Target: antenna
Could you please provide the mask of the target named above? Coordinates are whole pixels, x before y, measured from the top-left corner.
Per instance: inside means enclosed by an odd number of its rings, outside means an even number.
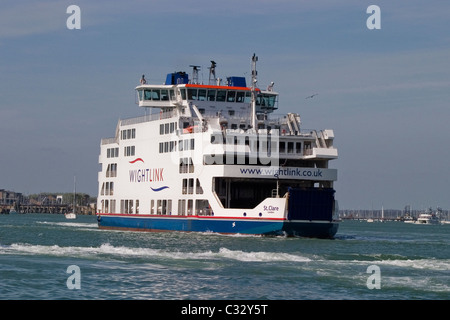
[[[198,73],[200,69],[201,66],[193,65],[191,65],[189,66],[193,68],[193,82],[194,84],[198,84],[199,83],[198,80]]]
[[[211,60],[211,66],[207,69],[210,69],[209,76],[209,85],[215,85],[216,77],[215,71],[216,63],[216,62]]]
[[[252,113],[251,118],[252,116],[252,128],[256,130],[256,89],[257,79],[256,62],[258,61],[258,57],[254,53],[252,57],[252,69],[251,76],[252,74],[251,93],[251,99]]]

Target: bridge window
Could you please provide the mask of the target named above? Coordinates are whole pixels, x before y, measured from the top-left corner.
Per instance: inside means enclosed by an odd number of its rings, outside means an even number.
[[[251,92],[246,92],[245,97],[245,98],[244,102],[246,103],[250,103],[251,101]]]
[[[273,108],[275,105],[276,99],[276,95],[272,95],[262,94],[257,97],[256,105],[260,105],[263,107],[269,108]]]
[[[235,101],[236,91],[228,91],[227,100],[227,102],[233,102]]]
[[[153,89],[152,92],[152,100],[154,100],[159,101],[160,99],[160,90],[158,89]]]
[[[186,100],[186,89],[180,89],[180,93],[182,98],[182,100]]]
[[[144,100],[153,100],[157,101],[161,100],[161,90],[159,89],[155,89],[149,90],[151,89],[145,89],[144,92]],[[165,95],[167,96],[167,90],[162,90],[165,91]]]
[[[168,90],[164,90],[166,89],[162,90],[161,91],[161,100],[165,101],[169,99],[168,94]]]
[[[236,102],[244,102],[245,92],[241,91],[238,91],[236,95]]]
[[[206,89],[199,89],[198,92],[198,100],[201,101],[205,101],[206,99]]]
[[[226,90],[218,90],[217,93],[217,101],[220,102],[224,102],[226,97]]]
[[[197,100],[198,96],[197,95],[197,89],[188,89],[188,99],[191,100]]]
[[[207,100],[210,101],[215,101],[216,92],[217,91],[213,89],[209,89],[207,93]]]

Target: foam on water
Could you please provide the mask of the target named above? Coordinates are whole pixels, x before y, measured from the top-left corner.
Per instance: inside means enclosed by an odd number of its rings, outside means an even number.
[[[267,262],[276,261],[307,262],[312,260],[306,257],[292,254],[272,252],[246,252],[239,250],[232,250],[225,248],[220,248],[218,252],[211,251],[191,252],[171,251],[159,249],[118,246],[114,246],[108,243],[103,244],[98,247],[75,247],[73,246],[63,247],[56,245],[49,246],[15,243],[9,246],[0,246],[0,254],[17,253],[39,255],[66,256],[72,256],[85,257],[101,255],[109,255],[113,256],[149,258],[153,257],[169,259],[187,259],[185,260],[206,259],[216,260],[219,259],[229,259],[250,262]]]
[[[240,250],[231,250],[222,246],[218,251],[189,251],[187,252],[158,249],[120,246],[114,246],[108,243],[103,244],[98,247],[80,247],[72,246],[64,247],[56,245],[49,246],[15,243],[8,246],[0,246],[0,254],[21,254],[42,255],[76,257],[95,257],[108,255],[114,257],[160,258],[164,259],[185,260],[212,260],[227,259],[248,262],[313,262],[325,264],[332,266],[368,265],[372,264],[405,268],[441,271],[450,271],[450,259],[439,260],[435,259],[413,259],[355,260],[329,260],[318,257],[309,257],[301,255],[278,252],[254,251],[247,252]]]
[[[85,228],[98,228],[98,224],[96,223],[87,223],[67,222],[54,222],[40,221],[35,222],[38,224],[47,225],[61,226],[66,227]]]
[[[303,262],[307,262],[312,260],[306,257],[292,254],[272,252],[246,252],[238,250],[230,250],[226,248],[220,248],[219,255],[222,257],[233,259],[241,261],[264,262],[273,261],[282,261]]]

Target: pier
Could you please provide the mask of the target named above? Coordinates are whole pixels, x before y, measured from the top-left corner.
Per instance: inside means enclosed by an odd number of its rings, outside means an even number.
[[[18,205],[0,205],[0,214],[8,214],[14,209],[18,213],[22,214],[31,213],[39,213],[60,214],[64,214],[68,212],[72,211],[72,205],[62,204],[20,204]],[[90,206],[77,206],[77,214],[86,215],[95,214],[95,209]]]
[[[62,194],[42,193],[34,195],[25,196],[21,193],[0,189],[0,214],[8,214],[12,211],[15,211],[20,214],[35,213],[64,214],[73,210],[73,194]],[[96,212],[95,200],[90,199],[90,195],[77,193],[76,198],[76,210],[77,214],[84,215],[95,214]]]
[[[64,204],[56,204],[52,205],[46,204],[47,205],[33,204],[21,204],[17,205],[2,205],[0,210],[2,214],[6,214],[10,212],[13,208],[17,213],[44,213],[59,214],[63,214],[69,211],[70,207]]]

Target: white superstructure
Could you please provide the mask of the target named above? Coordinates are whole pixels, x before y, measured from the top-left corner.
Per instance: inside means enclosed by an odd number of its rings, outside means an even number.
[[[185,72],[177,72],[168,74],[164,85],[142,84],[136,87],[138,104],[145,110],[145,115],[136,118],[119,120],[114,137],[102,139],[99,160],[102,167],[98,177],[99,184],[98,203],[99,226],[106,228],[140,229],[138,220],[124,219],[145,217],[155,222],[158,217],[170,224],[176,219],[186,231],[197,231],[188,227],[191,222],[202,223],[207,230],[222,232],[220,228],[216,230],[213,226],[219,221],[230,220],[230,229],[246,222],[273,222],[285,224],[289,221],[327,223],[337,230],[333,213],[334,203],[333,183],[337,178],[337,170],[328,167],[329,160],[338,158],[337,150],[333,145],[334,134],[332,130],[301,130],[300,115],[291,113],[276,117],[274,113],[278,108],[278,93],[273,90],[273,83],[265,90],[256,89],[256,59],[253,55],[252,86],[247,87],[245,77],[229,77],[224,85],[215,78],[216,63],[212,61],[210,69],[210,84],[198,84],[198,66],[193,66],[192,82]],[[309,194],[301,194],[302,200],[289,202],[289,197],[306,189]],[[172,230],[173,226],[158,227],[145,225],[143,229],[161,230],[165,228]],[[327,208],[323,207],[322,195],[326,198]],[[316,218],[314,212],[322,211]]]

